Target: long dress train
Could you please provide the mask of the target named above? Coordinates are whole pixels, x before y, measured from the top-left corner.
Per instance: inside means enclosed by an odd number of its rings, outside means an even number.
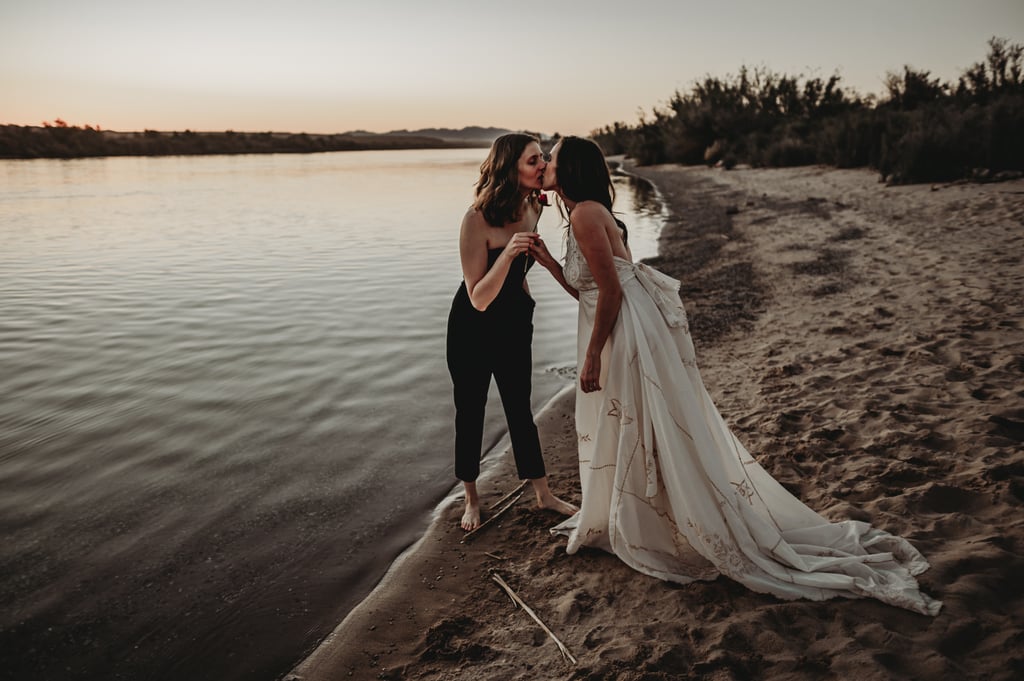
[[[574,553],[582,546],[594,546],[612,552],[637,571],[680,584],[724,574],[754,590],[782,598],[823,600],[838,597],[870,597],[927,615],[936,615],[943,604],[922,593],[914,576],[929,568],[927,561],[908,541],[856,520],[832,523],[799,501],[764,470],[730,431],[706,390],[698,370],[678,281],[648,266],[614,258],[624,295],[619,316],[601,356],[601,391],[586,394],[577,388],[576,415],[582,497],[581,511],[552,529],[552,533],[568,535],[567,552]],[[582,367],[596,312],[597,288],[570,230],[564,275],[579,292],[578,361]]]

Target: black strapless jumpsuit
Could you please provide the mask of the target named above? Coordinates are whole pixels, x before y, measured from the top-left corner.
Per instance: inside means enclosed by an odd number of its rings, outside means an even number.
[[[533,314],[535,302],[522,287],[528,265],[526,254],[519,254],[512,263],[501,290],[485,311],[478,311],[472,305],[464,281],[457,291],[449,315],[447,331],[447,363],[453,383],[456,412],[455,475],[464,482],[474,482],[479,474],[485,409],[490,380],[494,377],[505,413],[519,479],[537,479],[546,475],[537,429],[531,408]],[[504,248],[488,249],[488,270],[494,264]]]

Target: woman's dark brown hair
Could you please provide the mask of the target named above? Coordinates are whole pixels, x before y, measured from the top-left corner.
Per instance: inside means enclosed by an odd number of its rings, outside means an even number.
[[[501,227],[522,218],[523,196],[519,182],[518,162],[527,146],[533,142],[540,143],[536,137],[521,133],[510,133],[497,138],[493,143],[486,159],[481,165],[479,178],[476,187],[476,198],[472,207],[482,212],[486,222],[492,227]]]
[[[568,136],[561,139],[557,159],[556,175],[559,188],[564,196],[576,203],[588,200],[595,201],[605,206],[611,214],[615,198],[615,191],[604,153],[598,144],[591,140],[574,136]],[[613,218],[623,231],[623,241],[626,242],[627,235],[625,225],[613,215]]]

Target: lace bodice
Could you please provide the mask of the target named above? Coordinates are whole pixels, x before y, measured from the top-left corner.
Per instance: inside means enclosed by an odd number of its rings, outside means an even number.
[[[574,288],[582,292],[596,290],[597,286],[586,260],[581,252],[570,228],[568,232],[566,258],[563,268],[563,273],[568,283]],[[625,281],[636,275],[634,263],[613,255],[616,268],[618,272],[620,281]]]
[[[569,285],[578,290],[585,290],[594,284],[589,268],[586,264],[573,236],[571,228],[567,229],[567,241],[565,261],[563,268],[563,273],[566,280]],[[586,274],[583,273],[583,268],[586,268]]]

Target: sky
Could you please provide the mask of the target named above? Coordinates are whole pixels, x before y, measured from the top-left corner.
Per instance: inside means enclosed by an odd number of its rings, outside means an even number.
[[[476,126],[583,135],[617,121],[634,124],[707,75],[722,77],[736,74],[742,66],[763,67],[784,75],[827,78],[838,71],[843,84],[863,94],[881,94],[886,73],[909,65],[951,82],[988,52],[987,41],[994,36],[1024,44],[1024,0],[626,0],[610,4],[600,0],[359,0],[87,0],[0,0],[0,123],[36,125],[59,118],[72,125],[97,125],[109,130],[272,131],[322,133]]]

